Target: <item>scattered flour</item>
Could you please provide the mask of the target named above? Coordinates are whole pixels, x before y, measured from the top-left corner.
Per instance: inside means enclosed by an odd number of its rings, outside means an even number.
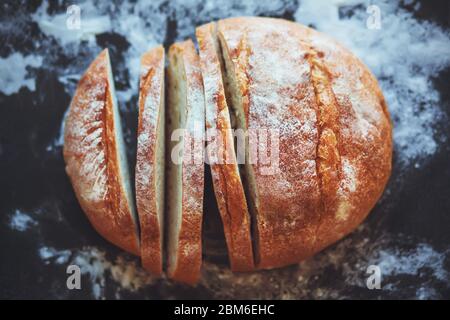
[[[103,33],[115,33],[124,37],[127,41],[129,46],[125,53],[123,61],[111,61],[120,70],[119,75],[128,79],[118,79],[127,82],[126,89],[117,90],[119,101],[125,103],[137,94],[140,62],[140,57],[143,53],[164,40],[166,29],[166,14],[159,9],[164,1],[157,0],[149,2],[141,1],[134,3],[125,2],[121,3],[98,2],[86,1],[77,3],[81,11],[80,30],[70,30],[65,26],[68,16],[65,11],[54,15],[48,15],[48,6],[46,2],[42,4],[33,16],[33,20],[37,23],[44,34],[55,39],[68,56],[74,56],[82,48],[86,41],[91,53],[92,59],[103,49],[96,44],[96,36]],[[63,84],[78,78],[86,70],[82,69],[75,70],[70,69],[66,71],[61,70],[60,80]],[[73,94],[74,86],[70,86],[70,94]]]
[[[25,56],[18,52],[16,52],[5,58],[0,58],[0,90],[6,95],[10,95],[18,92],[23,87],[27,87],[30,91],[34,91],[36,87],[35,78],[28,74],[28,68],[39,68],[42,64],[43,60],[41,56],[31,55]]]
[[[37,225],[37,221],[27,214],[19,210],[15,210],[10,219],[9,226],[11,229],[23,232],[24,231],[28,230],[29,228]]]
[[[53,248],[44,246],[39,249],[39,255],[41,259],[46,263],[44,264],[49,264],[53,262],[56,264],[61,265],[67,263],[71,255],[71,251],[69,250],[57,250]]]
[[[372,258],[369,263],[377,265],[381,268],[382,274],[388,276],[401,274],[412,275],[418,275],[421,268],[429,268],[432,272],[436,279],[444,281],[450,281],[450,276],[444,266],[445,255],[434,250],[430,245],[422,243],[412,250],[404,252],[389,248],[381,250],[377,253],[378,257]]]
[[[137,265],[135,260],[130,261],[120,255],[113,261],[108,259],[105,252],[93,247],[84,247],[78,250],[58,250],[54,248],[44,246],[39,249],[39,257],[47,264],[53,263],[59,265],[77,265],[81,269],[81,274],[88,277],[91,283],[92,296],[97,299],[105,299],[105,290],[108,280],[113,280],[121,290],[125,290],[134,292],[152,283],[155,279]],[[120,292],[116,292],[116,298],[120,298]]]
[[[48,2],[45,0],[32,17],[33,20],[38,23],[41,31],[48,36],[52,36],[63,46],[82,41],[87,41],[94,45],[95,41],[95,35],[107,32],[111,29],[111,23],[108,15],[98,16],[94,7],[88,1],[80,12],[80,17],[82,17],[82,22],[79,29],[71,27],[70,30],[66,23],[72,21],[68,19],[69,15],[65,12],[57,14],[51,16],[47,15],[48,6]]]
[[[427,299],[440,297],[435,288],[440,287],[450,289],[450,275],[445,261],[450,249],[438,251],[427,243],[400,235],[395,238],[388,234],[383,234],[376,238],[370,235],[370,230],[363,224],[357,230],[351,238],[346,238],[331,248],[301,263],[298,272],[298,279],[301,284],[301,296],[313,298],[346,298],[342,294],[342,289],[353,287],[366,288],[366,280],[369,275],[366,272],[368,266],[373,265],[380,267],[381,275],[381,287],[382,297],[401,297],[411,299]],[[336,273],[335,288],[324,287],[320,280],[329,272]],[[418,244],[408,249],[404,249],[408,244],[418,242]],[[320,295],[310,290],[320,288]]]

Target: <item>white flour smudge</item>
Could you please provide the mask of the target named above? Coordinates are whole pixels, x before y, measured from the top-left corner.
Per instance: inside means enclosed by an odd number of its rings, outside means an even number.
[[[18,92],[23,87],[27,87],[30,91],[34,91],[36,87],[35,78],[27,73],[29,68],[39,68],[42,64],[43,60],[41,56],[31,55],[25,56],[18,52],[16,52],[5,58],[0,58],[0,90],[6,95],[11,95]]]
[[[59,265],[67,263],[71,255],[71,251],[69,250],[57,250],[53,248],[44,246],[39,249],[39,255],[41,259],[46,263],[44,264],[49,264],[52,262]]]
[[[31,227],[37,225],[37,221],[35,220],[29,215],[19,210],[15,210],[10,219],[9,226],[11,229],[23,232],[27,230]]]
[[[71,27],[70,30],[67,26],[68,18],[71,16],[64,12],[57,14],[51,16],[47,15],[48,6],[48,2],[45,0],[32,17],[35,22],[37,22],[42,32],[48,36],[52,36],[63,46],[65,46],[82,41],[87,41],[94,45],[95,41],[95,35],[111,30],[111,24],[109,16],[105,15],[101,16],[97,15],[95,8],[93,7],[91,3],[87,2],[80,13],[81,23],[79,29]]]
[[[412,275],[418,275],[421,268],[427,268],[431,270],[435,278],[442,281],[449,281],[449,275],[444,266],[445,254],[435,251],[430,245],[422,243],[412,250],[406,251],[402,251],[389,248],[384,249],[378,252],[378,257],[370,259],[369,263],[379,266],[383,275],[388,276],[401,274]]]

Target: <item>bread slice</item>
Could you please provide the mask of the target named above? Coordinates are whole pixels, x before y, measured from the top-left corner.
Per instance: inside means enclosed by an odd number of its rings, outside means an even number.
[[[165,52],[161,45],[143,54],[141,61],[141,67],[139,101],[139,118],[137,134],[137,144],[136,175],[135,180],[137,209],[139,216],[141,236],[141,256],[143,267],[153,273],[158,275],[162,274],[163,256],[164,206],[164,181],[165,121],[164,98],[164,68]]]
[[[127,159],[122,134],[121,121],[117,104],[108,50],[104,49],[91,64],[79,82],[77,89],[71,103],[65,125],[64,142],[64,157],[66,165],[66,171],[70,179],[79,203],[93,226],[102,236],[114,244],[134,254],[139,255],[138,221],[135,210],[129,177]]]
[[[189,40],[184,42],[174,44],[169,48],[168,89],[168,129],[166,141],[169,148],[167,154],[166,202],[168,215],[167,254],[167,272],[169,277],[176,280],[192,284],[198,281],[200,274],[202,254],[201,236],[204,180],[203,139],[205,127],[205,111],[202,80],[199,59],[193,41]],[[194,139],[197,143],[196,150],[189,147]],[[185,129],[181,131],[176,129]]]
[[[313,247],[315,227],[318,223],[319,217],[317,213],[320,206],[320,197],[315,170],[316,126],[314,92],[305,73],[308,69],[308,62],[303,57],[302,45],[289,34],[289,28],[282,24],[277,24],[275,19],[232,18],[218,21],[218,31],[226,67],[227,87],[239,127],[254,133],[265,128],[271,134],[279,130],[279,155],[278,172],[271,174],[265,174],[260,159],[250,159],[249,140],[246,141],[246,158],[244,182],[249,209],[255,219],[253,235],[256,245],[256,261],[258,268],[272,268],[297,262],[309,256]],[[258,141],[252,144],[259,146]]]
[[[221,139],[221,141],[212,142],[207,149],[209,153],[209,159],[215,195],[222,220],[232,271],[249,271],[254,269],[251,230],[251,218],[248,211],[245,195],[236,159],[230,116],[225,94],[224,86],[222,77],[221,54],[217,36],[215,23],[210,23],[197,28],[196,32],[199,48],[205,95],[206,109],[206,128],[213,135],[212,139]]]

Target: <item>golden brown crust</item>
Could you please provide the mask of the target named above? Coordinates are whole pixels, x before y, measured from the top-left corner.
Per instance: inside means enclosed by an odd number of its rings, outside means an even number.
[[[115,125],[113,114],[113,105],[112,88],[114,84],[109,82],[108,69],[110,64],[108,52],[105,48],[92,63],[81,79],[71,103],[65,125],[64,146],[64,157],[66,165],[66,171],[70,179],[80,205],[95,229],[105,238],[116,245],[134,254],[139,255],[138,239],[135,223],[133,219],[132,205],[128,202],[123,184],[120,180],[119,161],[117,157],[118,142],[115,138]]]
[[[316,252],[320,250],[344,236],[359,225],[368,214],[382,194],[391,172],[392,142],[392,130],[389,114],[381,91],[375,78],[363,63],[347,50],[330,38],[311,29],[302,26],[298,26],[299,35],[309,43],[313,49],[321,54],[321,63],[327,66],[330,83],[339,109],[338,122],[340,133],[339,153],[341,158],[340,175],[340,184],[337,191],[337,200],[334,206],[334,210],[325,211],[323,218],[317,232]]]
[[[191,284],[195,284],[200,277],[202,257],[202,224],[203,206],[204,172],[203,154],[201,154],[198,161],[193,163],[191,159],[183,159],[182,168],[182,217],[178,241],[178,249],[176,261],[176,266],[169,266],[168,270],[168,274],[170,278],[183,282]],[[186,78],[187,97],[186,112],[186,120],[184,137],[185,141],[194,137],[203,141],[205,115],[203,85],[199,58],[192,40],[188,40],[183,42],[173,44],[169,50],[169,61],[173,60],[175,55],[178,59],[182,59]]]
[[[210,164],[214,190],[218,206],[222,219],[231,267],[232,271],[249,271],[254,269],[251,233],[250,228],[250,217],[241,180],[239,173],[234,150],[229,111],[225,97],[220,62],[216,45],[215,23],[210,23],[197,28],[196,34],[199,45],[200,57],[205,91],[206,111],[206,129],[213,129],[216,139],[222,138],[221,142],[217,142],[217,148],[211,151],[210,160],[216,157],[216,161]]]
[[[272,268],[297,262],[313,254],[348,234],[363,220],[379,198],[390,174],[392,147],[391,126],[383,97],[374,77],[358,59],[331,39],[306,27],[283,20],[264,18],[231,18],[219,21],[219,30],[226,43],[225,48],[233,59],[235,73],[247,77],[238,76],[241,94],[248,103],[246,118],[249,128],[280,129],[280,174],[265,176],[260,173],[258,165],[253,165],[256,181],[258,197],[257,207],[260,253],[259,268]]]
[[[141,61],[141,70],[139,100],[139,119],[137,132],[138,140],[137,146],[136,173],[135,185],[136,187],[136,198],[137,210],[139,214],[141,237],[141,256],[143,267],[153,273],[159,275],[162,273],[162,261],[163,261],[161,221],[158,215],[157,182],[156,176],[157,166],[157,134],[163,133],[158,126],[163,115],[160,111],[161,103],[164,103],[164,49],[161,45],[143,54]]]

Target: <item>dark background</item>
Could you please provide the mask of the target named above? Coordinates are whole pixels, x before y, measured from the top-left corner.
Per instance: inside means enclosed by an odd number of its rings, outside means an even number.
[[[397,285],[395,290],[368,290],[363,286],[348,281],[349,274],[364,276],[365,267],[359,266],[363,239],[372,240],[383,249],[393,246],[397,250],[408,250],[420,243],[427,243],[443,256],[442,266],[450,274],[450,138],[440,149],[418,169],[403,177],[395,153],[393,174],[388,190],[361,229],[333,248],[306,263],[305,268],[315,268],[307,274],[312,276],[298,284],[297,277],[304,274],[301,265],[250,275],[230,276],[222,233],[217,223],[219,218],[210,189],[206,189],[204,238],[205,252],[205,267],[203,279],[197,287],[179,285],[164,279],[150,280],[150,284],[134,290],[123,289],[117,281],[113,281],[109,270],[105,271],[102,297],[109,298],[361,298],[417,298],[417,292],[423,286],[433,291],[433,298],[450,298],[449,279],[436,278],[428,267],[418,268],[417,274],[397,274],[382,280]],[[65,172],[61,145],[49,151],[46,146],[59,134],[62,119],[71,97],[67,94],[56,73],[43,69],[36,72],[36,91],[32,92],[25,88],[10,96],[0,93],[0,298],[13,299],[94,298],[91,288],[93,280],[89,274],[83,274],[83,291],[68,291],[65,286],[65,266],[39,258],[38,251],[43,245],[61,250],[70,250],[72,258],[79,248],[96,247],[105,252],[107,261],[116,261],[120,255],[130,265],[138,265],[138,259],[122,253],[94,232],[78,205]],[[45,37],[35,22],[24,20],[23,16],[34,12],[40,5],[39,1],[2,3],[0,17],[2,23],[17,23],[18,33],[12,34],[0,33],[0,56],[4,58],[16,50],[33,51],[35,40]],[[421,9],[415,13],[417,18],[434,22],[449,30],[449,1],[422,1]],[[113,33],[97,34],[96,41],[104,46],[112,47],[112,59],[119,57],[128,46],[127,39]],[[444,112],[450,117],[450,70],[446,69],[433,79],[434,86],[440,91]],[[38,227],[32,227],[22,233],[9,227],[10,216],[16,210],[27,212],[38,222]],[[133,165],[137,116],[136,109],[123,114],[128,140],[130,165]],[[172,44],[176,36],[177,21],[169,19],[165,45]],[[286,10],[277,16],[291,19],[298,2],[286,2]],[[340,251],[344,245],[346,251],[335,263],[330,263],[331,252]],[[449,126],[435,128],[438,133],[450,137]],[[64,66],[74,62],[61,53],[59,64]],[[63,6],[52,2],[49,10],[60,10]],[[323,291],[323,296],[317,293],[318,287]],[[58,51],[56,46],[48,49]]]

